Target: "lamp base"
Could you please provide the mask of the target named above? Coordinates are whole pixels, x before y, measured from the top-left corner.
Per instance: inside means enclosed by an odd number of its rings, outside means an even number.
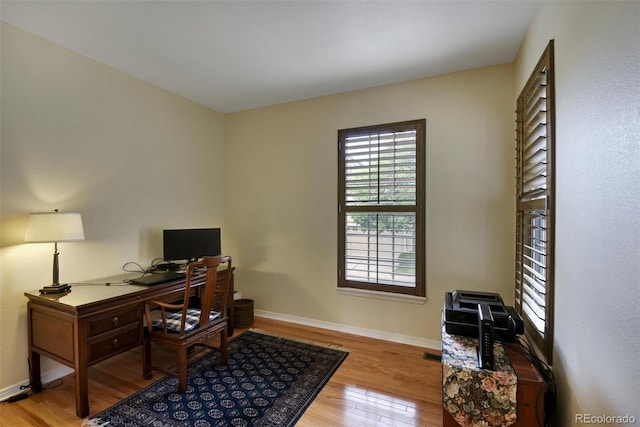
[[[68,284],[60,284],[58,285],[52,285],[43,287],[39,292],[42,294],[50,294],[61,293],[66,292],[71,290],[71,286]]]

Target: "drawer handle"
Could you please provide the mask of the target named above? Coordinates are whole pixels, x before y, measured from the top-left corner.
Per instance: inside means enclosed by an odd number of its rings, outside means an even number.
[[[118,317],[114,317],[112,321],[113,322],[113,326],[115,327],[118,326],[118,321],[119,321]]]
[[[113,340],[112,345],[114,348],[118,346],[118,340],[117,338]]]

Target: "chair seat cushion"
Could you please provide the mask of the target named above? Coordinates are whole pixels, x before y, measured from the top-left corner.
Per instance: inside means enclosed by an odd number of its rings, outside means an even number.
[[[196,309],[187,309],[184,332],[190,331],[198,326],[200,314],[200,310]],[[182,312],[181,311],[167,314],[167,330],[173,332],[180,332]],[[157,329],[163,329],[163,324],[162,319],[156,319],[152,321],[152,326]],[[211,311],[209,317],[209,323],[222,315],[218,311]]]

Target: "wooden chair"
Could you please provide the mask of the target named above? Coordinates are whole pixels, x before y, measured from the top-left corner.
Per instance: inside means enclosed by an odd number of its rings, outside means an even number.
[[[190,263],[187,270],[184,297],[181,304],[158,301],[150,301],[145,304],[146,327],[143,345],[143,376],[147,379],[152,378],[152,370],[158,370],[175,376],[175,363],[169,367],[151,366],[151,342],[176,348],[178,355],[178,369],[179,391],[184,392],[187,387],[187,370],[188,356],[196,345],[212,348],[217,348],[206,342],[220,332],[220,353],[221,363],[226,364],[228,359],[227,342],[227,306],[228,294],[232,273],[231,256],[218,256],[216,257],[204,257],[202,261]],[[189,307],[193,282],[200,280],[205,282],[200,289],[199,308]],[[227,263],[226,278],[218,286],[218,266]],[[160,318],[152,320],[151,314],[152,309],[160,307]]]

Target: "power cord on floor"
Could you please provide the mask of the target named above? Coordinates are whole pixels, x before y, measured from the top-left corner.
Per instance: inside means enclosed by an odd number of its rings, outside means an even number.
[[[13,396],[12,396],[7,399],[6,399],[1,402],[0,403],[11,403],[23,400],[29,397],[29,395],[28,391],[25,391],[21,393]]]
[[[31,389],[31,383],[23,385],[18,388],[22,391],[20,393],[12,396],[4,400],[0,401],[0,403],[11,403],[23,400],[29,397],[33,393],[30,393]],[[42,389],[50,389],[58,387],[64,383],[63,378],[59,378],[43,385]],[[31,368],[29,359],[28,358],[29,372],[31,372]]]
[[[26,385],[20,386],[20,390],[24,390],[22,392],[16,395],[10,397],[0,402],[1,403],[11,403],[23,400],[29,397],[33,393],[30,393],[31,387],[31,383]],[[58,387],[63,384],[63,380],[64,379],[60,378],[44,385],[43,384],[43,389],[49,389]]]

